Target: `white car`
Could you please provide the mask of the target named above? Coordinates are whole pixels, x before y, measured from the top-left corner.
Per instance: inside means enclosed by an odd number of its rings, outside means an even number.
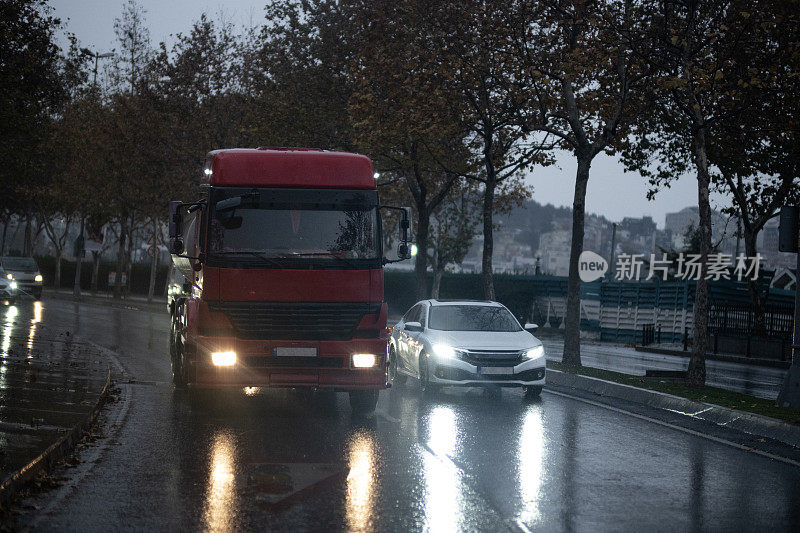
[[[536,325],[527,323],[524,329],[511,312],[500,303],[487,301],[447,301],[431,299],[418,302],[403,317],[392,330],[389,342],[389,373],[393,383],[403,383],[408,376],[418,378],[424,391],[434,390],[442,386],[474,386],[487,385],[523,387],[527,397],[539,396],[545,383],[545,357],[542,343],[525,329],[536,330]]]

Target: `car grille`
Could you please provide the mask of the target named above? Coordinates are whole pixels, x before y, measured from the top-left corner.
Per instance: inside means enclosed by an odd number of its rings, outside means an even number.
[[[440,378],[455,381],[470,381],[474,382],[485,381],[490,381],[494,382],[501,381],[525,381],[525,382],[542,380],[545,376],[545,368],[532,369],[513,374],[500,374],[482,375],[451,367],[440,365],[435,369],[435,375]]]
[[[379,313],[381,303],[297,303],[267,302],[226,302],[209,304],[210,310],[226,314],[239,338],[250,339],[311,340],[348,340],[353,338],[356,329],[364,315]]]
[[[518,350],[457,350],[456,354],[458,358],[470,364],[477,366],[513,366],[522,362],[522,351]]]

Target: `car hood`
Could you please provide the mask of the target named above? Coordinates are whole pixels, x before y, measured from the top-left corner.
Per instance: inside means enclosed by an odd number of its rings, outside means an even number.
[[[509,332],[458,331],[427,330],[428,336],[432,343],[444,343],[456,348],[476,350],[522,350],[541,345],[541,341],[527,331]]]

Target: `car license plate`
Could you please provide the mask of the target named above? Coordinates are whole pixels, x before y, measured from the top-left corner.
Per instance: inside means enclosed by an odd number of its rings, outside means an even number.
[[[313,347],[310,348],[306,347],[275,347],[273,350],[273,355],[280,357],[317,357],[317,348]]]
[[[488,374],[497,375],[506,375],[513,374],[513,367],[481,367],[479,372],[483,375],[490,375]]]

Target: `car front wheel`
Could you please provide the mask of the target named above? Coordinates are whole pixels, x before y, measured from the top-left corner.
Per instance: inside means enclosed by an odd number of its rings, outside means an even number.
[[[532,399],[539,398],[543,389],[543,386],[523,386],[523,392],[526,399]]]

